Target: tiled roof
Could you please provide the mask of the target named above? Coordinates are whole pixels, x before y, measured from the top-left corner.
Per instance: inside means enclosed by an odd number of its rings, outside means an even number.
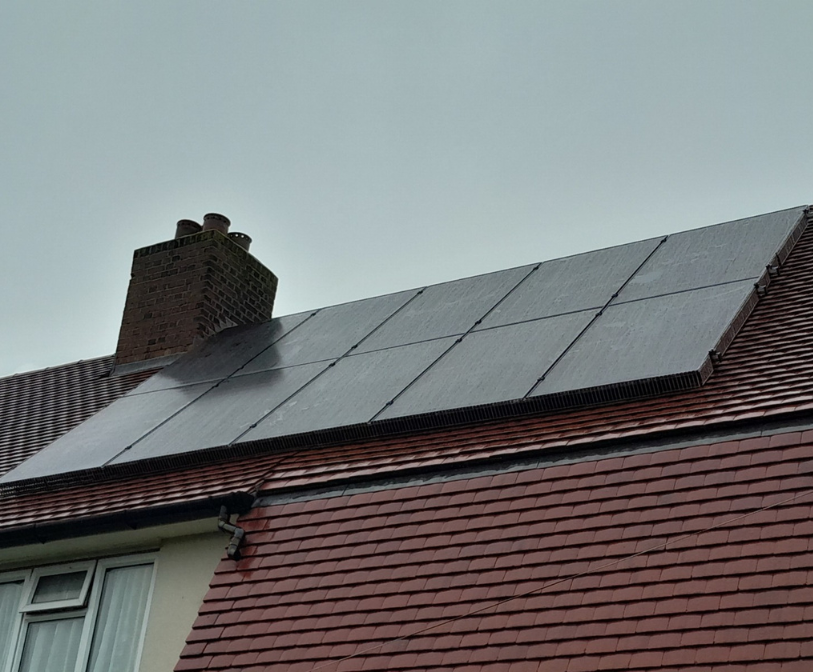
[[[159,507],[175,506],[188,503],[210,501],[233,494],[252,494],[256,491],[264,476],[282,458],[278,455],[228,462],[170,472],[147,475],[141,478],[121,479],[94,485],[60,489],[22,496],[8,496],[0,499],[0,533],[25,528],[36,537],[38,528],[56,523],[96,518],[125,513],[134,517],[145,511]]]
[[[774,268],[782,262],[807,223],[807,207],[796,208],[519,268],[363,300],[226,331],[201,344],[126,397],[120,399],[0,479],[0,486],[25,487],[83,480],[95,469],[142,473],[198,461],[202,451],[211,450],[232,456],[246,453],[246,444],[260,444],[262,450],[285,450],[451,426],[468,422],[563,410],[701,386],[756,304]]]
[[[176,670],[280,672],[399,670],[591,672],[597,670],[768,671],[810,670],[813,651],[813,432],[798,432],[437,483],[261,507],[240,519],[247,532],[242,559],[220,564]]]
[[[111,377],[112,357],[102,357],[51,368],[0,378],[0,475],[4,474],[67,432],[135,387],[153,374],[154,370]]]
[[[207,492],[254,491],[264,479],[263,491],[320,485],[414,469],[441,468],[469,461],[517,456],[530,451],[568,450],[604,442],[632,439],[640,440],[698,430],[710,431],[727,425],[813,411],[813,263],[813,227],[804,234],[727,353],[703,388],[649,399],[554,414],[477,424],[472,426],[372,440],[263,457],[249,457],[178,469],[166,474],[143,475],[113,481],[16,497],[4,497],[0,509],[0,529],[14,527],[23,513],[28,524],[43,524],[71,517],[76,502],[81,502],[84,515],[99,515],[172,503]]]

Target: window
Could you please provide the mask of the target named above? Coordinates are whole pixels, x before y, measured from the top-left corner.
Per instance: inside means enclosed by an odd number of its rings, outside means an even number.
[[[153,583],[154,556],[140,555],[81,562],[0,574],[0,672],[136,672]]]

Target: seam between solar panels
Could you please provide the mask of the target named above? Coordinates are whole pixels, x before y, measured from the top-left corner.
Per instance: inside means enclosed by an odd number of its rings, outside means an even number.
[[[759,275],[705,285],[669,292],[631,299],[605,305],[602,310],[613,307],[635,303],[652,299],[679,295],[702,290],[719,287],[745,282],[756,282],[763,276],[760,273]]]
[[[549,319],[574,315],[595,310],[601,310],[602,306],[589,306],[580,309],[569,311],[565,311],[553,314],[521,320],[514,322],[509,322],[492,326],[485,327],[470,331],[476,334],[484,333],[507,327],[543,321]]]
[[[415,384],[418,380],[428,372],[444,357],[485,319],[521,285],[532,275],[537,271],[543,262],[539,262],[530,269],[527,274],[523,277],[500,299],[479,318],[474,323],[469,329],[457,337],[449,347],[445,350],[436,358],[410,382],[404,387],[377,412],[367,422],[372,423],[384,412],[394,404],[396,400]]]
[[[223,378],[220,382],[222,382],[234,376],[249,364],[288,335],[294,332],[319,313],[323,309],[316,309],[309,314],[305,319],[298,323],[292,328],[273,341],[267,346],[246,361],[234,371]]]
[[[420,296],[427,287],[423,287],[415,291],[412,296],[383,320],[373,329],[356,343],[351,346],[348,350],[337,358],[333,360],[306,382],[285,398],[279,403],[253,423],[244,431],[226,445],[231,446],[239,442],[243,437],[254,429],[266,419],[296,395],[324,374],[333,367],[340,361],[351,354],[354,349],[391,319],[419,296]]]
[[[527,393],[521,398],[525,399],[532,395],[533,391],[541,384],[554,368],[566,355],[574,346],[576,343],[599,318],[613,301],[649,260],[661,247],[664,243],[668,240],[669,236],[664,236],[657,245],[636,268],[607,301],[604,305],[553,362],[537,380]]]

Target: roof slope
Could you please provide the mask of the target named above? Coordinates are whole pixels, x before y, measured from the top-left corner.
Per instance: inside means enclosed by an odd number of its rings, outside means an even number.
[[[415,433],[270,455],[261,443],[250,448],[262,452],[262,457],[207,454],[208,464],[192,466],[169,465],[165,471],[152,474],[135,471],[89,485],[51,487],[46,491],[18,497],[7,491],[0,501],[0,530],[12,530],[21,524],[46,526],[78,516],[93,517],[165,506],[181,501],[230,492],[273,491],[323,486],[414,470],[447,469],[464,463],[555,451],[571,451],[629,440],[653,440],[663,436],[676,437],[775,418],[809,416],[813,409],[813,245],[813,228],[807,229],[727,353],[702,389],[669,394],[648,400],[611,404],[588,409],[482,423],[439,431]]]
[[[286,672],[388,670],[525,670],[535,663],[547,672],[585,672],[597,670],[807,670],[813,655],[813,431],[714,444],[344,496],[259,507],[240,520],[247,531],[243,560],[221,562],[176,671],[226,670]]]
[[[15,375],[0,379],[0,475],[4,474],[135,387],[153,374],[154,370],[113,377],[109,376],[114,358],[108,356]]]
[[[96,469],[127,471],[135,462],[179,462],[202,450],[262,442],[277,449],[458,424],[462,421],[567,408],[700,386],[712,372],[712,359],[723,353],[759,299],[770,278],[765,265],[776,268],[806,226],[805,208],[800,207],[520,268],[336,306],[223,333],[172,364],[156,376],[0,479],[2,483],[81,478],[69,474]]]

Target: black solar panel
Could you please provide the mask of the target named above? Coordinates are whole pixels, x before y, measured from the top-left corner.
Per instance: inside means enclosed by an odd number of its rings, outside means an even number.
[[[314,431],[369,422],[384,405],[407,386],[455,341],[452,337],[354,355],[339,361],[243,437],[246,441]]]
[[[126,452],[132,444],[180,410],[188,405],[213,386],[213,382],[157,391],[139,395],[122,397],[7,474],[9,481],[54,475],[103,466],[122,452]]]
[[[138,441],[132,448],[114,459],[112,463],[121,463],[178,453],[195,451],[229,444],[246,432],[257,422],[327,368],[331,362],[322,362],[279,369],[275,369],[227,379],[198,399],[195,404],[184,409]]]
[[[298,328],[285,335],[272,346],[260,354],[239,371],[240,375],[276,368],[339,358],[356,346],[416,295],[418,290],[411,290],[405,292],[377,297],[322,309]]]
[[[801,210],[797,208],[671,235],[667,239],[626,285],[614,303],[617,303],[747,279],[756,280],[793,230],[801,215]]]
[[[219,333],[194,348],[183,357],[158,373],[132,392],[136,394],[201,382],[218,381],[237,372],[255,357],[267,349],[274,343],[300,325],[312,315],[312,313],[302,313],[273,319],[265,324],[240,326]]]
[[[608,307],[572,346],[533,391],[535,396],[697,371],[701,368],[723,333],[754,289],[751,280],[670,294]]]
[[[662,239],[652,239],[639,242],[554,260],[543,263],[514,291],[484,319],[478,330],[604,306],[657,247]]]
[[[385,419],[522,398],[533,388],[537,380],[596,315],[597,310],[590,310],[495,328],[469,334],[430,369],[426,372],[389,407],[383,410],[378,419]]]
[[[412,343],[465,333],[490,311],[534,269],[533,265],[427,287],[401,310],[362,343],[357,352],[362,352]]]

